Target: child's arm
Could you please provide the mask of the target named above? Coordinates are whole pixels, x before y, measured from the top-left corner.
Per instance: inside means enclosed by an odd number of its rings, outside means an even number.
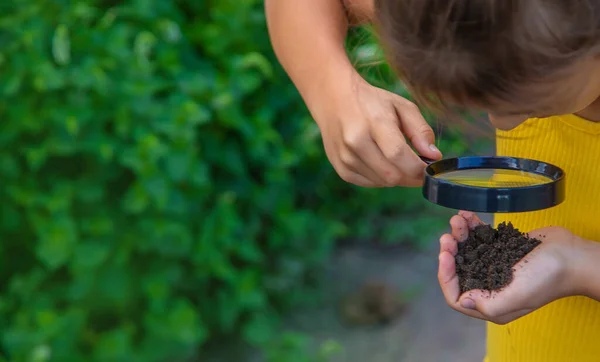
[[[296,86],[309,107],[318,102],[319,93],[323,86],[328,86],[332,82],[338,81],[342,84],[346,84],[349,78],[355,71],[346,53],[344,43],[349,23],[342,0],[265,0],[265,6],[269,31],[274,50],[280,62]]]
[[[363,186],[416,186],[422,184],[422,176],[425,165],[408,145],[404,137],[406,135],[420,155],[439,160],[443,156],[434,146],[434,133],[414,104],[399,96],[372,86],[362,79],[349,60],[345,48],[345,39],[350,22],[349,18],[356,22],[373,18],[373,0],[346,0],[347,10],[342,0],[267,0],[265,5],[270,35],[276,55],[298,89],[321,130],[326,153],[337,172],[346,181]]]
[[[573,264],[570,266],[574,268],[573,275],[573,281],[577,287],[576,293],[579,294],[584,295],[597,301],[600,301],[600,242],[595,242],[586,240],[582,240],[574,250]]]

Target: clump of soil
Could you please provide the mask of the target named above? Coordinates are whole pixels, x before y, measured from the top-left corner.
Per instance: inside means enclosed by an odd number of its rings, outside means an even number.
[[[368,325],[385,324],[390,322],[398,316],[403,311],[405,306],[392,287],[384,283],[376,281],[371,281],[364,284],[359,291],[342,299],[340,309],[342,319],[349,325]]]
[[[542,242],[534,238],[529,238],[517,229],[510,223],[501,223],[496,230],[489,225],[480,225],[470,232],[468,239],[464,242],[458,244],[458,252],[455,258],[461,293],[474,289],[479,289],[492,291],[501,289],[509,284],[513,278],[514,266]]]

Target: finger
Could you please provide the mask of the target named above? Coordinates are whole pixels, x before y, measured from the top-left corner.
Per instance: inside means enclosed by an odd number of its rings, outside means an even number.
[[[443,252],[447,252],[451,254],[452,256],[456,256],[456,255],[458,251],[458,247],[456,239],[451,235],[449,234],[444,234],[440,239],[440,253]]]
[[[380,187],[387,186],[387,182],[374,171],[372,167],[367,164],[357,155],[354,155],[355,160],[351,166],[348,166],[350,170],[355,173],[362,176],[372,182],[375,186]]]
[[[408,138],[417,151],[422,155],[436,160],[442,158],[442,155],[435,145],[435,136],[431,127],[425,120],[417,106],[413,103],[403,98],[399,97],[397,98],[394,104],[400,123],[400,129]]]
[[[463,217],[459,215],[456,215],[451,218],[450,222],[452,233],[452,235],[457,241],[462,242],[467,240],[469,233],[469,229],[467,220]]]
[[[357,172],[354,171],[342,164],[339,160],[334,167],[335,171],[337,172],[341,179],[348,183],[356,185],[362,187],[377,187],[381,186],[378,183],[371,180]]]
[[[396,167],[393,163],[386,158],[379,146],[373,139],[368,146],[364,147],[360,155],[362,162],[369,167],[372,173],[376,174],[379,179],[383,180],[386,186],[418,186],[422,184],[422,180],[416,180],[409,177],[405,177],[401,170]]]
[[[342,163],[353,172],[363,176],[379,186],[391,186],[395,183],[389,183],[388,180],[393,181],[397,181],[400,176],[395,167],[385,159],[381,153],[376,143],[374,142],[366,128],[358,127],[352,127],[343,133],[343,142],[338,150],[338,154]]]
[[[347,152],[344,154],[344,149],[335,142],[329,142],[323,141],[325,151],[329,159],[331,164],[340,178],[346,182],[363,187],[375,187],[379,186],[377,182],[372,180],[358,172],[356,172],[345,163],[351,164],[356,162],[360,162],[360,160],[355,160],[351,152]],[[346,159],[342,159],[342,154]]]
[[[424,171],[426,165],[414,152],[407,143],[399,127],[397,117],[395,113],[391,113],[386,119],[375,123],[371,131],[371,136],[384,156],[409,182],[421,185],[423,181]]]
[[[339,159],[338,163],[340,170],[336,169],[345,181],[355,183],[347,180],[346,178],[359,179],[364,183],[364,178],[373,186],[377,186],[381,187],[386,185],[385,181],[381,178],[366,164],[363,161],[356,153],[344,147],[342,147],[338,152]]]
[[[485,291],[479,290],[471,290],[462,294],[459,299],[452,308],[462,313],[475,318],[483,320],[490,320],[490,317],[483,313],[478,308],[479,305],[473,300],[476,295],[485,293]]]
[[[460,292],[454,257],[449,251],[442,251],[439,255],[438,280],[445,298],[449,305],[455,305],[459,298]]]
[[[348,174],[341,178],[346,182],[362,187],[372,187],[370,188],[381,187],[378,184],[357,173],[352,171],[348,171],[347,173]]]
[[[472,212],[468,211],[460,211],[459,214],[461,216],[467,221],[468,226],[471,230],[480,225],[484,224],[479,218],[477,215]]]
[[[450,307],[460,312],[469,316],[481,319],[486,319],[483,315],[475,309],[464,308],[459,301],[460,291],[454,258],[448,251],[442,251],[439,256],[438,280],[442,290],[442,292],[447,303]]]

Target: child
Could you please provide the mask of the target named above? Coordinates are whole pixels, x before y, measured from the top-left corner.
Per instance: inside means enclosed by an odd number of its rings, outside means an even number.
[[[600,103],[600,2],[592,0],[379,0],[372,7],[372,2],[355,0],[347,9],[375,20],[392,65],[417,99],[437,109],[467,108],[488,111],[493,124],[498,128],[497,154],[544,160],[562,167],[567,173],[566,201],[558,207],[537,212],[496,215],[496,222],[510,220],[517,227],[544,241],[516,270],[514,279],[507,288],[490,296],[482,292],[459,293],[454,261],[457,245],[480,220],[472,213],[462,212],[451,220],[452,232],[440,238],[439,281],[448,304],[459,312],[488,321],[487,362],[542,362],[565,361],[590,362],[600,360],[600,207]],[[338,144],[348,125],[341,117],[346,115],[339,103],[323,101],[345,95],[344,89],[326,87],[332,79],[348,77],[347,62],[337,47],[345,31],[338,0],[277,0],[269,5],[272,37],[277,38],[301,25],[309,27],[309,19],[315,19],[314,28],[293,36],[297,42],[290,50],[274,41],[280,58],[297,84],[321,127],[326,148]],[[374,104],[346,105],[356,112],[357,123],[364,126],[351,137],[354,145],[367,145],[370,138],[382,152],[391,147],[375,128],[381,125],[356,110],[385,108],[388,97],[363,99]],[[393,167],[382,161],[382,157],[367,146],[351,150],[366,168],[355,167],[353,172],[374,184]],[[318,68],[317,55],[304,61],[302,49],[311,55],[307,45],[312,43],[324,62],[324,73],[310,72],[316,77],[303,79],[303,72]],[[415,127],[424,129],[419,121],[405,122],[403,110],[411,106],[404,103],[397,108],[402,132],[415,135]],[[417,178],[415,168],[399,168],[405,158],[410,165],[413,155],[403,150],[394,165],[406,179]],[[427,151],[422,138],[413,137],[419,152]]]

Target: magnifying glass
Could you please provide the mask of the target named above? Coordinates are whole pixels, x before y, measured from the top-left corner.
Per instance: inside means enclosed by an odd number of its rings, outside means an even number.
[[[563,202],[565,198],[565,172],[555,165],[530,159],[509,157],[489,156],[471,156],[467,157],[452,158],[436,161],[421,157],[428,165],[425,171],[425,180],[423,188],[423,196],[432,203],[452,209],[489,213],[524,212],[545,209],[553,207]]]

